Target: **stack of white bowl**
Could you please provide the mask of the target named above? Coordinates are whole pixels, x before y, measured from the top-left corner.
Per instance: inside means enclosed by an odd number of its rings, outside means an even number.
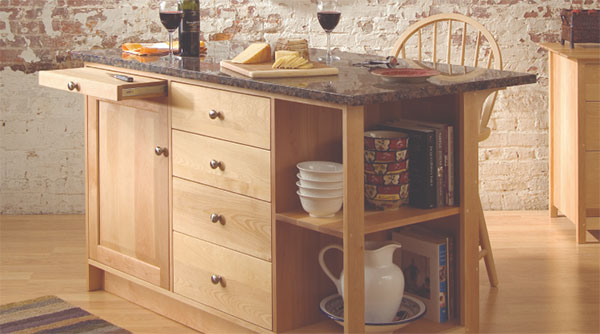
[[[298,189],[297,193],[300,199],[303,208],[312,217],[331,217],[341,209],[343,201],[343,167],[340,163],[324,161],[307,161],[296,164],[299,171],[297,175],[298,179],[297,185]]]

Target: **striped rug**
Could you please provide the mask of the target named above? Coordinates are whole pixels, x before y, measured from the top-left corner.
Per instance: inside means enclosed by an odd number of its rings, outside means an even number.
[[[97,334],[131,334],[131,332],[116,326],[97,317],[54,296],[45,296],[40,298],[7,304],[0,306],[0,333],[5,334],[11,333],[16,334],[31,334],[35,333],[44,334],[63,334],[74,333]]]

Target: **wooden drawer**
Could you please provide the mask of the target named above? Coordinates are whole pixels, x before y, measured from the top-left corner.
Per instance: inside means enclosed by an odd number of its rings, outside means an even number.
[[[179,177],[260,199],[270,202],[270,152],[265,150],[179,131],[173,130],[172,136],[173,154],[173,175]],[[220,167],[212,168],[211,161],[220,163]]]
[[[270,261],[271,257],[271,205],[266,202],[193,182],[173,177],[173,229],[191,236]],[[210,218],[220,219],[213,223]]]
[[[591,151],[600,150],[600,102],[586,102],[584,106],[585,134],[585,140],[586,150]]]
[[[584,78],[584,92],[586,101],[600,101],[600,64],[596,63],[586,63],[583,68]]]
[[[215,308],[270,330],[272,326],[272,290],[271,263],[218,246],[174,231],[173,238],[174,282],[174,292]],[[222,278],[221,283],[214,284],[211,278],[215,274]]]
[[[110,74],[124,74],[116,72],[88,67],[78,68],[60,70],[44,71],[39,71],[39,84],[43,86],[64,90],[114,101],[119,101],[123,100],[167,96],[167,81],[128,74],[126,75],[133,78],[133,82],[127,82],[113,78]]]
[[[266,98],[196,86],[173,82],[171,86],[172,120],[172,127],[178,129],[267,149],[270,149],[270,99]]]
[[[600,208],[600,152],[585,152],[585,179],[583,182],[585,189],[585,208]]]

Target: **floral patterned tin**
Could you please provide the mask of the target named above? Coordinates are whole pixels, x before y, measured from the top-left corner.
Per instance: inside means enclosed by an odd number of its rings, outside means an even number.
[[[391,131],[367,131],[364,135],[364,147],[365,151],[364,158],[365,163],[364,167],[365,173],[365,195],[366,201],[379,208],[396,208],[402,205],[408,205],[408,199],[409,178],[408,167],[408,151],[409,139],[407,134],[401,132]]]

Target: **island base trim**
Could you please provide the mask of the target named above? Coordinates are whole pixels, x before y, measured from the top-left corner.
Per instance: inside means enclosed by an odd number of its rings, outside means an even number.
[[[92,260],[88,260],[89,266],[103,271],[104,280],[103,285],[104,290],[159,314],[167,318],[204,333],[272,333],[272,332],[252,324],[246,323],[230,316],[213,314],[203,308],[195,306],[196,303],[189,301],[184,297],[179,296],[172,292],[142,281],[124,273],[114,270]]]

